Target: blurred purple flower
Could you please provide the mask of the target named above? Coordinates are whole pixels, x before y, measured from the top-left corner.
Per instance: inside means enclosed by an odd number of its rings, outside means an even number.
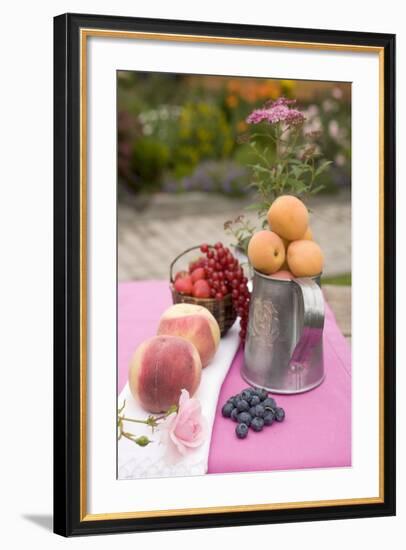
[[[169,193],[173,193],[177,191],[177,186],[176,182],[172,181],[165,181],[163,185],[163,189],[164,191]]]
[[[182,183],[183,189],[187,191],[192,190],[194,186],[193,184],[193,180],[190,178],[184,178]]]

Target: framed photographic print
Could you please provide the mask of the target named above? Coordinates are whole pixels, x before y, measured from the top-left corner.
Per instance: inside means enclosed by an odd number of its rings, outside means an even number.
[[[65,536],[149,530],[208,527],[394,515],[395,509],[395,41],[394,35],[69,14],[54,19],[54,290],[54,532]]]

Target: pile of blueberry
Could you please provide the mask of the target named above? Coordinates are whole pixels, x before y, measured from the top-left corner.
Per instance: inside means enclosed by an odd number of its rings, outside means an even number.
[[[229,398],[222,408],[222,413],[223,417],[230,418],[237,422],[236,431],[237,438],[244,439],[248,434],[249,428],[256,432],[260,432],[264,426],[268,426],[272,425],[274,421],[281,422],[285,419],[285,412],[283,408],[277,406],[276,402],[273,398],[268,396],[268,392],[263,389],[257,389],[249,387],[244,389],[238,394]]]

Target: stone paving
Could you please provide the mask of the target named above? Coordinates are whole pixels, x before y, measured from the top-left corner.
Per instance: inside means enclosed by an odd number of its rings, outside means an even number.
[[[323,291],[326,298],[333,311],[337,321],[338,326],[340,327],[341,331],[346,338],[347,342],[351,345],[351,336],[352,332],[351,325],[351,287],[347,286],[327,285],[323,285]]]
[[[162,194],[152,195],[150,199],[135,196],[121,190],[119,194],[118,207],[118,280],[163,279],[168,277],[168,267],[173,258],[187,248],[204,242],[213,243],[219,240],[229,244],[231,239],[224,234],[223,223],[243,213],[255,224],[257,220],[255,213],[245,211],[247,200],[236,199],[199,193],[192,193],[176,195]],[[311,209],[310,220],[314,238],[322,247],[325,257],[325,275],[335,275],[351,272],[351,207],[349,193],[331,196],[315,197],[309,204]]]

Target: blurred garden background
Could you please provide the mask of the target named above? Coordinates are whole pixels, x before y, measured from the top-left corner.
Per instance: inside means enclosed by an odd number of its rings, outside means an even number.
[[[321,246],[325,255],[323,286],[344,333],[349,339],[351,333],[351,85],[347,83],[244,78],[119,71],[117,75],[118,235],[118,280],[169,279],[169,263],[186,248],[205,242],[212,243],[219,241],[230,244],[234,241],[224,230],[224,223],[243,214],[250,223],[259,228],[256,211],[247,209],[254,200],[250,184],[252,180],[252,150],[244,138],[248,129],[245,120],[252,110],[280,97],[294,98],[305,117],[303,132],[313,135],[314,146],[332,165],[319,176],[320,192],[304,199],[311,212],[310,223],[314,238]]]

